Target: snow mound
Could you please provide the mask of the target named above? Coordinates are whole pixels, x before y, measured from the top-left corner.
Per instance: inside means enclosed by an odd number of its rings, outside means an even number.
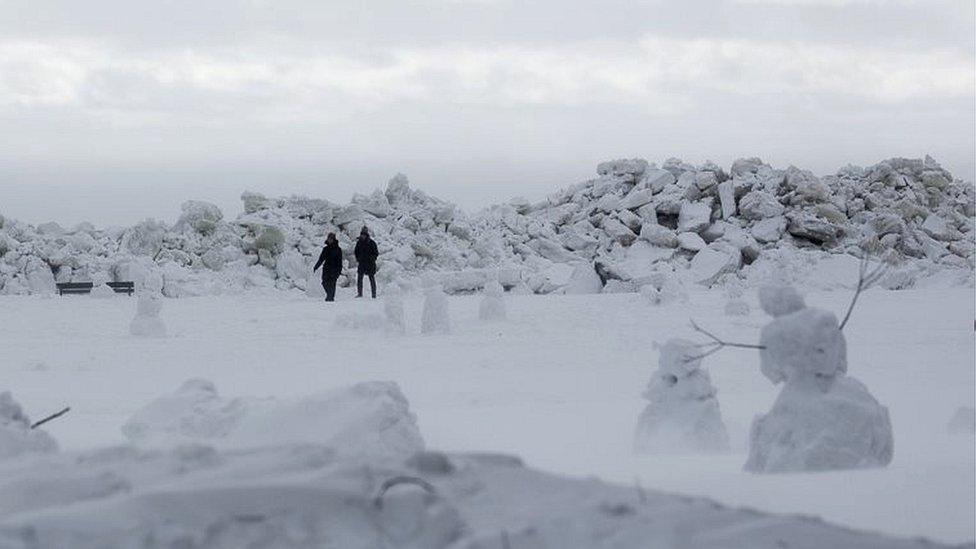
[[[603,549],[678,545],[684,547],[855,547],[859,549],[935,549],[944,547],[923,539],[898,539],[836,526],[805,517],[780,516],[729,508],[711,501],[611,485],[592,479],[571,479],[527,469],[513,456],[448,454],[439,459],[449,467],[419,467],[431,460],[387,462],[345,460],[319,445],[286,445],[228,451],[194,444],[155,452],[121,446],[22,462],[0,471],[0,546],[87,549],[138,547],[237,549],[243,547],[311,549],[437,549],[574,548]]]
[[[406,456],[423,449],[424,445],[408,402],[394,382],[366,382],[297,399],[221,398],[212,383],[205,380],[188,380],[175,393],[158,398],[133,415],[122,428],[123,434],[134,442],[148,446],[161,446],[179,443],[206,441],[226,447],[241,447],[304,443],[330,446],[343,456],[369,456],[375,458]]]
[[[337,315],[333,325],[337,328],[342,329],[374,331],[384,330],[387,321],[383,315],[376,313],[349,312]]]
[[[58,448],[56,441],[45,431],[37,429],[31,429],[31,421],[23,412],[22,408],[13,398],[9,391],[0,392],[0,461],[19,457],[29,454],[40,454],[57,452]]]
[[[976,433],[976,410],[972,407],[958,407],[949,422],[947,427],[949,434],[972,434]]]
[[[847,375],[834,379],[826,391],[809,390],[805,387],[787,384],[768,413],[755,418],[750,433],[750,450],[745,470],[766,473],[778,473],[883,467],[889,464],[893,456],[893,441],[888,411],[876,401],[859,381]]]
[[[702,350],[689,341],[681,339],[670,339],[660,348],[659,365],[643,395],[649,402],[639,417],[634,446],[637,453],[725,452],[729,450],[729,439],[716,397],[716,391],[707,372],[701,369],[701,359],[696,357]]]
[[[110,299],[116,296],[115,291],[111,287],[104,283],[94,285],[90,293],[90,297],[96,299]]]
[[[504,290],[500,283],[493,282],[486,285],[482,299],[479,305],[479,318],[484,321],[498,321],[506,319],[506,307],[504,297]]]
[[[144,294],[139,296],[137,304],[136,314],[130,324],[130,333],[135,336],[152,337],[165,337],[167,333],[166,326],[159,316],[163,306],[162,300],[159,296],[152,294]]]

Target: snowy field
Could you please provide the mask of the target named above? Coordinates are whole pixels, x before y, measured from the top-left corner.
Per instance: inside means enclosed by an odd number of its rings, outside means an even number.
[[[957,407],[974,405],[974,293],[972,289],[866,292],[846,329],[850,375],[861,380],[890,412],[895,434],[895,458],[887,469],[851,472],[759,476],[741,472],[752,417],[769,409],[779,390],[761,375],[756,351],[728,349],[706,359],[732,441],[733,453],[723,456],[635,456],[632,452],[634,426],[645,401],[640,397],[658,360],[653,344],[677,335],[700,340],[688,327],[689,317],[730,340],[758,343],[760,329],[768,320],[749,294],[753,313],[742,318],[723,315],[725,299],[721,293],[692,293],[690,304],[651,307],[634,294],[565,296],[507,296],[509,321],[489,324],[478,320],[478,297],[450,297],[453,334],[419,336],[421,297],[406,296],[407,336],[392,336],[376,331],[335,328],[336,315],[353,312],[381,312],[381,302],[353,301],[347,290],[334,305],[311,300],[296,292],[165,300],[162,315],[171,336],[159,339],[132,337],[127,330],[136,308],[135,298],[0,297],[0,389],[8,389],[35,419],[70,404],[71,413],[45,426],[67,451],[125,442],[119,427],[138,409],[192,377],[211,379],[223,396],[297,396],[367,380],[396,380],[409,400],[429,448],[453,451],[483,450],[519,454],[531,467],[580,477],[589,476],[645,489],[706,496],[727,504],[775,512],[815,515],[834,523],[906,537],[921,536],[944,542],[966,542],[974,539],[976,449],[971,435],[948,435],[945,427]],[[843,313],[851,294],[844,292],[808,294],[806,303]]]

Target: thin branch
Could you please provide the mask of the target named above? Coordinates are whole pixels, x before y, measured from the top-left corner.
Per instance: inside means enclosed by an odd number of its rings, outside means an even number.
[[[866,252],[860,259],[858,277],[858,282],[852,299],[848,307],[845,315],[839,326],[839,330],[843,330],[851,315],[858,299],[862,292],[877,283],[886,272],[887,266],[884,262],[873,268],[869,269],[870,265],[870,256]]]
[[[730,347],[763,350],[766,346],[760,345],[750,344],[726,341],[701,327],[692,319],[690,322],[692,328],[712,340],[712,343],[701,344],[695,345],[702,348],[712,346],[712,348],[698,355],[685,358],[685,362],[689,362],[702,359],[713,354],[726,347]]]
[[[29,428],[34,429],[50,421],[58,418],[70,411],[70,407],[65,407],[65,408],[56,413],[46,417],[34,423]]]

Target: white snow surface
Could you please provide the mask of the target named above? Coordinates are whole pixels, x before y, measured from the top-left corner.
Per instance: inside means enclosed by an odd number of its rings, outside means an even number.
[[[724,292],[689,286],[687,301],[650,305],[630,294],[506,296],[509,321],[488,325],[478,319],[480,296],[449,296],[453,332],[437,337],[420,337],[420,323],[408,324],[405,335],[333,329],[340,314],[379,312],[380,303],[352,299],[349,288],[341,288],[337,303],[327,304],[296,291],[196,297],[166,301],[168,338],[134,338],[126,331],[132,300],[0,296],[0,377],[32,417],[70,405],[72,412],[43,426],[61,445],[62,453],[0,462],[0,531],[17,539],[26,525],[42,526],[43,536],[99,531],[126,547],[134,531],[211,546],[239,546],[269,532],[294,532],[293,547],[322,541],[308,524],[346,524],[335,543],[359,538],[358,525],[377,524],[371,500],[385,475],[418,473],[395,463],[352,466],[327,445],[282,443],[259,450],[249,446],[272,430],[266,422],[245,448],[224,448],[218,437],[161,449],[99,448],[123,443],[120,427],[149,403],[191,378],[208,379],[226,395],[265,395],[286,404],[369,380],[392,380],[403,390],[427,447],[450,452],[459,473],[441,476],[424,473],[480,546],[501,547],[502,530],[519,543],[564,547],[698,546],[765,547],[784,540],[792,547],[915,547],[914,535],[952,543],[973,541],[976,461],[972,436],[947,433],[946,423],[959,407],[974,406],[974,295],[971,289],[868,290],[844,331],[849,369],[888,408],[896,445],[890,466],[879,469],[760,476],[744,472],[751,419],[772,408],[779,390],[761,372],[758,351],[726,348],[702,363],[718,392],[732,451],[727,455],[633,455],[633,423],[645,403],[639,393],[658,365],[651,343],[677,337],[702,341],[686,324],[689,317],[730,341],[756,342],[769,319],[759,308],[755,292],[744,292],[752,312],[739,318],[723,315]],[[458,453],[487,451],[518,454],[531,466],[560,475],[596,477],[620,488],[454,456]],[[803,288],[808,306],[841,314],[851,298],[850,290],[819,291]],[[431,536],[457,526],[449,511],[424,504],[413,517],[433,517]],[[420,319],[424,296],[416,292],[402,296],[406,319]],[[766,513],[816,515],[834,524],[896,536],[900,540],[834,528],[821,521]],[[276,429],[304,413],[285,406],[280,417],[265,416]],[[388,494],[412,501],[417,491],[401,485]],[[396,514],[394,530],[411,522]],[[363,504],[337,506],[335,497]],[[758,511],[733,511],[710,502]]]

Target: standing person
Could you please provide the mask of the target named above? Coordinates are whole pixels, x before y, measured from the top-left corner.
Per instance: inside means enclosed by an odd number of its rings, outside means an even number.
[[[335,300],[336,284],[338,278],[342,270],[342,251],[339,245],[335,233],[329,233],[325,241],[325,245],[313,269],[313,272],[321,266],[323,267],[322,276],[322,284],[326,294],[326,301],[330,302]]]
[[[357,273],[357,287],[358,293],[357,297],[363,297],[363,279],[364,275],[368,276],[371,288],[372,298],[376,299],[376,285],[374,276],[377,269],[376,260],[378,256],[378,251],[376,243],[370,237],[367,227],[364,226],[361,231],[354,250],[356,260],[358,264]]]

